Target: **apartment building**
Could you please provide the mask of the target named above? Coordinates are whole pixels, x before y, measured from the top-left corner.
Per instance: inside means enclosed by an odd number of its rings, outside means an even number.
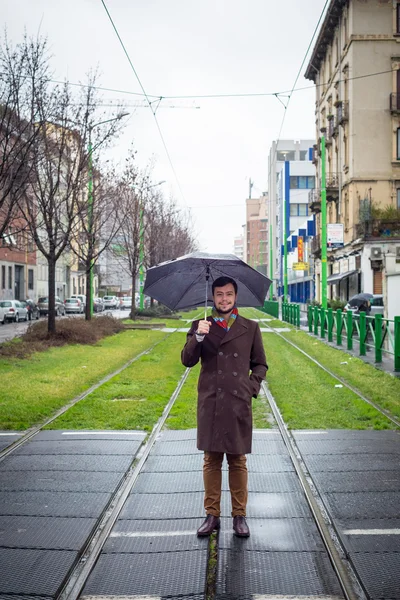
[[[265,191],[259,198],[250,198],[246,199],[246,224],[245,247],[245,255],[244,260],[249,264],[267,276],[268,245],[267,226],[268,221],[267,212],[268,195]]]
[[[282,235],[280,231],[280,200],[278,197],[278,181],[283,167],[286,161],[298,161],[302,162],[311,160],[312,150],[315,140],[280,140],[273,142],[269,152],[268,161],[268,213],[269,217],[268,230],[268,245],[270,249],[268,259],[268,275],[272,281],[273,293],[278,295],[278,288],[280,284],[281,272],[281,257]]]
[[[318,142],[314,149],[313,161],[317,168],[317,189],[310,192],[309,204],[316,217],[316,236],[313,243],[316,273],[316,296],[321,299],[321,163],[320,140],[323,135],[326,141],[326,159],[327,223],[343,229],[343,239],[328,249],[328,297],[339,297],[344,301],[356,292],[385,293],[386,314],[400,314],[400,3],[392,0],[331,0],[304,76],[316,84],[316,125]]]

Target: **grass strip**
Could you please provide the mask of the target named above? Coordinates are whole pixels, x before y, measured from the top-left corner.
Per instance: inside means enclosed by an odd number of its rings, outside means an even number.
[[[207,566],[206,583],[205,600],[214,600],[216,593],[217,574],[218,560],[218,531],[213,531],[209,538],[208,551]]]
[[[93,392],[53,422],[49,428],[54,429],[137,429],[150,431],[161,415],[167,402],[172,394],[185,370],[180,359],[180,353],[185,341],[185,333],[174,333],[161,342],[151,353],[142,357],[122,372]]]
[[[357,357],[353,357],[337,348],[332,347],[302,331],[293,330],[282,334],[331,371],[355,387],[367,397],[400,418],[400,380],[387,373],[376,368],[372,365],[367,364]]]
[[[103,339],[94,345],[74,345],[52,348],[44,352],[34,354],[28,359],[0,359],[0,430],[23,430],[43,421],[73,398],[136,355],[164,337],[165,333],[153,331],[127,331]]]
[[[278,336],[271,334],[263,334],[263,338],[270,369],[267,376],[269,387],[282,413],[283,418],[290,429],[326,429],[330,428],[357,429],[391,429],[396,428],[391,422],[374,408],[357,397],[352,391],[345,387],[334,387],[339,383]]]

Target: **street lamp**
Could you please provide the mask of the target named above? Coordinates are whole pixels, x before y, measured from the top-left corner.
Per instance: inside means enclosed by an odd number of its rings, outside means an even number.
[[[139,306],[140,310],[144,309],[144,246],[144,221],[143,198],[143,192],[151,188],[164,184],[166,182],[163,180],[155,184],[150,185],[146,187],[142,190],[140,190],[140,195],[141,199],[140,204],[140,211],[139,215],[140,219],[139,246]]]
[[[92,130],[97,126],[119,120],[130,114],[127,112],[121,112],[116,117],[99,122],[93,125],[90,125],[88,129],[89,136],[88,147],[88,172],[89,176],[88,187],[88,231],[90,242],[92,242],[91,238],[93,227],[93,162],[92,158],[93,152],[91,137]],[[89,274],[90,304],[89,310],[90,318],[93,316],[94,296],[93,283],[93,258],[91,258]]]

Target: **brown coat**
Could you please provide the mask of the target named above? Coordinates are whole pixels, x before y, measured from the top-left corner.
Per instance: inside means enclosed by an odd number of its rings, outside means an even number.
[[[252,433],[252,397],[257,397],[261,383],[266,374],[267,366],[261,334],[258,324],[239,315],[228,332],[221,327],[209,316],[207,320],[212,323],[210,331],[202,342],[198,342],[195,335],[198,325],[198,321],[193,322],[181,355],[182,363],[188,367],[194,367],[201,359],[201,370],[198,383],[198,395],[197,418],[198,425],[197,446],[199,450],[237,454],[251,453]]]

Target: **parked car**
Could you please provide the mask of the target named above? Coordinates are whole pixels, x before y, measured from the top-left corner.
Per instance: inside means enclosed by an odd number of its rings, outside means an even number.
[[[23,303],[17,300],[4,300],[0,302],[0,306],[4,309],[3,324],[5,320],[17,322],[22,321],[28,321],[28,312],[26,308]]]
[[[40,311],[36,303],[29,299],[27,300],[22,302],[22,303],[26,308],[28,312],[28,320],[32,320],[34,319],[38,320],[40,316]]]
[[[122,310],[129,309],[129,311],[132,307],[132,297],[121,297],[119,303],[119,308]]]
[[[104,311],[104,304],[102,298],[95,298],[93,302],[93,308],[94,312],[100,312]]]
[[[118,306],[118,298],[115,296],[111,296],[107,295],[103,297],[104,310],[105,309],[116,309]]]
[[[3,326],[5,324],[6,320],[5,316],[6,308],[2,306],[0,301],[0,322]]]
[[[47,315],[49,310],[49,302],[48,297],[38,297],[38,307],[41,315]],[[60,298],[57,295],[55,298],[55,304],[56,316],[65,315],[65,310],[64,305]]]
[[[81,300],[75,297],[73,299],[72,297],[67,299],[64,302],[65,313],[75,313],[82,314],[84,311],[83,302],[82,304]]]
[[[380,314],[384,315],[384,304],[383,295],[379,294],[374,294],[370,301],[371,306],[370,307],[370,315],[373,316],[376,314]]]
[[[86,297],[85,295],[77,294],[73,294],[69,297],[72,298],[79,299],[81,302],[83,306],[83,310],[85,311],[86,307]]]

